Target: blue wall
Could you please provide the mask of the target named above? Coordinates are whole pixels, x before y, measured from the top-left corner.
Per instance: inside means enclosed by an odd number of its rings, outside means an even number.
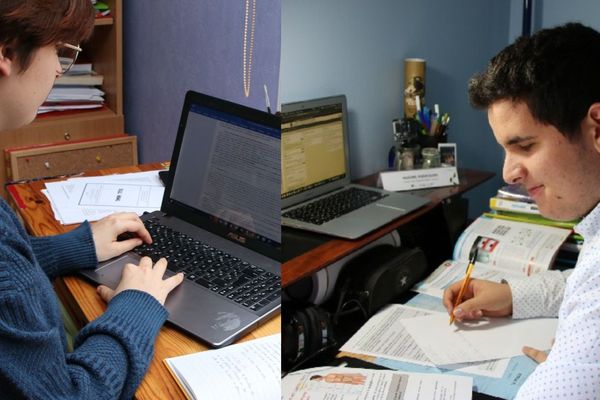
[[[554,0],[537,0],[535,3],[535,23],[534,28],[538,29],[551,27],[568,22],[580,22],[596,29],[600,31],[600,2],[597,0],[572,0],[568,1]]]
[[[472,216],[477,216],[487,208],[487,202],[501,184],[501,169],[503,153],[493,138],[484,112],[473,110],[468,103],[467,80],[475,73],[483,70],[492,56],[508,44],[512,2],[507,1],[481,0],[377,0],[368,2],[363,0],[282,0],[282,50],[280,80],[280,101],[287,102],[342,93],[347,95],[349,112],[350,145],[352,176],[356,178],[376,172],[386,167],[388,150],[392,144],[391,121],[402,114],[403,59],[410,57],[426,58],[426,98],[429,105],[437,103],[452,116],[448,141],[457,143],[459,163],[461,167],[482,169],[497,172],[496,179],[469,193]]]
[[[190,89],[260,109],[265,109],[265,97],[263,85],[267,85],[272,104],[276,104],[278,96],[280,46],[281,0],[256,0],[256,20],[250,93],[249,97],[245,97],[242,75],[244,17],[246,1],[177,0],[168,2],[156,1],[124,1],[124,108],[126,132],[138,135],[141,162],[156,162],[170,159],[179,120],[185,92]]]

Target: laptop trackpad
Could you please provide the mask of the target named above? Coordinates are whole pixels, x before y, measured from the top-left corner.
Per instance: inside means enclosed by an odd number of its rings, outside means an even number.
[[[122,271],[123,267],[128,263],[139,264],[140,256],[134,253],[126,253],[123,255],[107,262],[102,265],[94,271],[95,280],[113,289],[117,286],[121,279]]]

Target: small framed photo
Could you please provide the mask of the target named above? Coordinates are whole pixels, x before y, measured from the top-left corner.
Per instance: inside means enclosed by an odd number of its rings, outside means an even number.
[[[438,143],[438,150],[440,154],[441,167],[457,167],[457,149],[455,143]]]

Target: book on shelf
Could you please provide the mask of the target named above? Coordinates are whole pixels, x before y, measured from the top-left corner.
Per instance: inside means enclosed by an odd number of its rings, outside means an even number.
[[[92,0],[92,4],[94,5],[95,11],[95,18],[97,19],[109,17],[111,16],[111,12],[110,8],[105,2]]]
[[[54,85],[57,86],[67,86],[72,85],[77,86],[81,85],[86,86],[97,86],[102,85],[104,77],[93,71],[88,74],[65,74],[56,79]]]
[[[281,400],[281,394],[280,382],[281,338],[280,333],[218,349],[164,359],[165,364],[188,399],[218,400],[223,399],[269,400]]]

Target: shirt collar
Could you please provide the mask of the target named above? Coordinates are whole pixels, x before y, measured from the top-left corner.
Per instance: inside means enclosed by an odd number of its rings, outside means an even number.
[[[596,235],[600,230],[600,203],[598,203],[591,212],[586,215],[574,228],[574,231],[581,235],[588,240],[592,237]]]

